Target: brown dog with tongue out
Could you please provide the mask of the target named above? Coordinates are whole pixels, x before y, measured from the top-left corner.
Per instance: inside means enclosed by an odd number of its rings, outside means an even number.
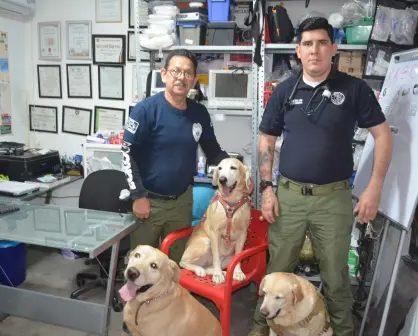
[[[140,245],[131,252],[125,274],[127,282],[119,291],[121,298],[126,302],[123,313],[123,318],[132,336],[222,336],[221,324],[212,313],[195,299],[192,295],[179,284],[180,272],[179,266],[160,250],[146,245]]]
[[[219,187],[204,216],[199,224],[195,226],[194,230],[187,243],[185,251],[179,264],[183,268],[193,271],[197,275],[203,277],[211,274],[213,283],[220,284],[225,282],[225,270],[233,257],[243,251],[251,216],[251,204],[250,195],[254,189],[249,168],[236,158],[226,158],[219,163],[214,172],[212,184]],[[239,281],[246,280],[239,263],[234,270],[233,279]]]

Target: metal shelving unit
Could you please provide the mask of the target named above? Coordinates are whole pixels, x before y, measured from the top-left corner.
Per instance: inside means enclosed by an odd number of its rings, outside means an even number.
[[[253,201],[259,209],[261,205],[261,197],[258,184],[259,179],[258,166],[258,126],[261,121],[264,110],[264,91],[265,73],[264,64],[259,68],[253,61],[252,65],[253,85],[253,104],[251,110],[213,109],[208,109],[210,115],[222,114],[229,116],[247,116],[252,118],[252,153],[251,158],[252,176],[255,186]],[[195,53],[213,53],[236,54],[251,54],[254,58],[255,48],[255,42],[250,46],[178,46],[174,46],[160,51],[165,54],[172,50],[182,48],[186,48]],[[295,44],[265,44],[264,35],[262,38],[260,51],[262,60],[266,54],[291,54],[295,52]],[[136,52],[138,56],[141,51],[148,51],[150,54],[150,70],[155,69],[155,59],[161,56],[159,50],[152,50],[141,48],[136,42]],[[367,45],[339,45],[338,51],[360,51],[367,50]],[[135,31],[136,37],[139,33],[139,21],[138,8],[143,3],[148,3],[148,1],[140,0],[134,1],[136,22],[135,27]],[[142,92],[141,84],[141,80],[138,75],[137,82],[138,92]],[[136,57],[137,70],[139,69],[140,57]],[[252,0],[254,6],[256,1]]]

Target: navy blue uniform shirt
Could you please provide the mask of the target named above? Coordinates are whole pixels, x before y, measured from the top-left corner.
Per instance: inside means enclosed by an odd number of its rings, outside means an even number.
[[[187,98],[187,110],[176,109],[165,98],[164,91],[140,101],[133,109],[125,127],[122,149],[124,158],[123,164],[133,200],[148,195],[146,190],[163,195],[178,196],[185,192],[188,186],[192,184],[196,169],[196,156],[199,142],[210,164],[217,164],[221,160],[229,155],[220,148],[216,139],[208,111],[204,106]]]
[[[332,94],[329,100],[324,102],[311,116],[307,116],[301,109],[306,107],[313,94],[315,88],[301,81],[289,107],[284,106],[296,83],[298,75],[293,76],[277,85],[268,102],[259,127],[260,132],[277,137],[283,135],[283,141],[280,154],[279,173],[288,178],[299,182],[317,184],[325,184],[344,180],[351,177],[353,170],[353,164],[352,141],[356,124],[361,128],[369,128],[380,124],[386,120],[372,89],[364,81],[333,69],[326,81]],[[322,88],[313,100],[310,108],[315,109],[322,100]]]

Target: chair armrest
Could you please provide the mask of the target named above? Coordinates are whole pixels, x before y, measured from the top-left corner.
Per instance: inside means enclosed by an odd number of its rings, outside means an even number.
[[[235,256],[230,262],[227,269],[226,274],[225,285],[226,283],[225,290],[226,291],[230,292],[231,290],[233,277],[233,273],[235,268],[238,263],[247,258],[268,250],[268,244],[263,244],[258,246],[247,249]]]
[[[191,235],[194,229],[194,227],[190,227],[184,229],[178,230],[166,236],[166,237],[161,244],[160,249],[161,251],[167,255],[168,255],[169,251],[169,249],[173,243],[177,240],[184,238]]]

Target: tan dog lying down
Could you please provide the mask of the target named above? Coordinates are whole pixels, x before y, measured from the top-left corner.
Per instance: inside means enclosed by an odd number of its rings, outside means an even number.
[[[183,268],[193,271],[197,275],[203,277],[207,275],[212,275],[212,281],[217,284],[225,283],[225,270],[232,258],[243,250],[250,221],[250,211],[251,207],[249,195],[252,190],[251,178],[248,168],[237,159],[228,158],[221,161],[215,169],[212,182],[218,189],[202,220],[195,228],[187,243],[185,251],[179,264]],[[234,270],[233,279],[240,281],[246,280],[239,263]]]
[[[275,334],[279,336],[329,336],[333,335],[328,313],[323,298],[316,287],[308,281],[294,274],[288,273],[276,272],[265,276],[261,282],[259,295],[264,296],[262,304],[260,308],[260,312],[267,320],[268,325]]]
[[[129,330],[133,336],[222,336],[221,324],[212,313],[191,296],[189,292],[179,285],[180,269],[176,263],[159,250],[149,246],[139,246],[130,253],[125,275],[127,282],[120,291],[121,298],[127,302],[123,312],[123,318]]]

